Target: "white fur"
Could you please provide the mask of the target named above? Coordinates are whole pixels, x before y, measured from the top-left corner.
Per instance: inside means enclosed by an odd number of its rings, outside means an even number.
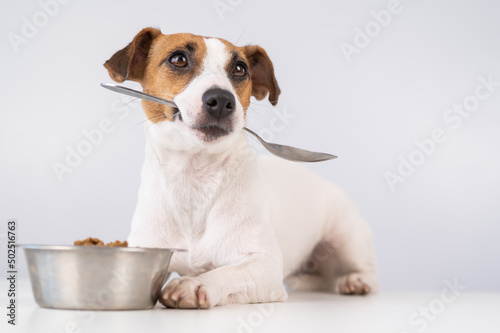
[[[232,303],[282,301],[287,298],[282,279],[287,278],[295,289],[322,289],[341,292],[352,284],[363,283],[376,290],[376,271],[369,229],[345,194],[336,187],[322,180],[301,166],[274,158],[258,158],[249,147],[241,130],[244,125],[243,109],[238,101],[234,116],[234,132],[213,142],[204,142],[192,127],[202,112],[201,95],[213,86],[221,87],[235,93],[224,69],[230,55],[218,39],[206,39],[207,55],[204,61],[202,74],[191,82],[175,99],[185,122],[165,122],[148,125],[146,153],[138,202],[128,240],[131,246],[181,248],[189,250],[173,255],[170,269],[183,276],[167,285],[162,296],[162,302],[171,306],[188,307],[207,307]],[[313,274],[297,274],[301,265],[312,256],[315,266]]]

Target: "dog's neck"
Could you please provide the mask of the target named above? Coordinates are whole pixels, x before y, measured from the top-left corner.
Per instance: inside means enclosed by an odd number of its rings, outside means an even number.
[[[179,149],[175,147],[170,147],[168,142],[158,142],[152,135],[147,135],[147,147],[146,158],[148,162],[157,167],[167,176],[176,177],[183,174],[189,174],[192,178],[198,175],[209,176],[214,176],[229,172],[232,173],[244,166],[250,164],[255,161],[256,154],[251,148],[242,133],[235,133],[233,138],[224,142],[223,146],[193,149],[193,147],[186,149]]]
[[[223,151],[217,151],[202,149],[196,151],[171,148],[166,144],[155,142],[149,135],[146,147],[146,158],[143,171],[143,185],[163,192],[168,202],[159,205],[167,207],[176,207],[175,211],[183,213],[178,216],[173,216],[171,222],[177,225],[182,234],[191,239],[195,239],[205,231],[207,218],[212,208],[214,200],[222,195],[229,195],[234,192],[234,188],[247,183],[254,177],[257,162],[256,154],[248,144],[244,135],[240,132]]]

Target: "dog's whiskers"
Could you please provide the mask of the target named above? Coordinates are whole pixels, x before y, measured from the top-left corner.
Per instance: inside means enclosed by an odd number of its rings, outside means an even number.
[[[249,117],[257,117],[258,120],[265,122],[269,122],[269,120],[267,119],[262,115],[257,111],[259,110],[255,110],[253,107],[249,106],[249,108],[253,111],[255,112],[251,114],[253,115]],[[260,109],[259,111],[261,111]]]
[[[150,121],[153,123],[144,129],[145,131],[150,127],[158,123],[158,120],[157,122],[153,121],[156,120],[159,118],[171,120],[173,120],[178,116],[180,115],[180,111],[177,111],[179,112],[175,112],[171,117],[169,117],[165,114],[161,114],[150,118],[147,118],[139,123],[133,126],[131,129],[136,127],[144,123],[149,120]]]
[[[239,37],[234,45],[237,46],[238,43],[245,32],[248,26],[248,24],[247,24],[241,33]]]
[[[162,114],[155,116],[151,118],[148,118],[148,117],[137,124],[133,125],[129,130],[131,130],[136,127],[140,125],[145,123],[145,122],[149,120],[151,121],[159,118],[163,118],[167,119],[166,115]]]
[[[146,131],[151,127],[153,127],[151,126],[158,124],[156,122],[152,122],[152,124],[145,128],[144,127],[144,131]]]
[[[180,112],[177,112],[173,114],[172,117],[169,117],[166,115],[165,114],[159,115],[150,119],[149,118],[145,120],[151,120],[157,118],[161,116],[163,116],[164,119],[174,120],[176,116],[180,115]],[[144,131],[148,130],[148,129],[154,125],[155,125],[159,122],[152,122],[152,124],[145,128]]]
[[[123,108],[136,101],[140,99],[136,97],[137,98],[132,98],[132,100],[131,100],[125,104],[121,106],[117,109],[111,112],[114,113],[115,113],[119,111]]]

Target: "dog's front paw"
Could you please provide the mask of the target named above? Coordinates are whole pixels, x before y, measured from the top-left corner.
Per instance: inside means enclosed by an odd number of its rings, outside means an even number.
[[[180,277],[169,282],[162,291],[159,299],[160,303],[170,308],[179,308],[190,309],[199,308],[206,309],[212,306],[209,295],[208,288],[195,278],[189,277]]]
[[[336,286],[335,290],[337,293],[349,295],[361,295],[368,294],[375,291],[377,283],[376,282],[376,278],[366,274],[360,273],[352,273],[339,277],[336,281]]]

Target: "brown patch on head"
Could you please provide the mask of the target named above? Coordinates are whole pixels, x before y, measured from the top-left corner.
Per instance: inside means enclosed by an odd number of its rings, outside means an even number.
[[[145,93],[171,100],[185,88],[193,78],[200,73],[203,60],[206,53],[206,48],[203,37],[190,34],[163,35],[158,29],[146,28],[141,31],[128,46],[114,54],[104,65],[108,70],[112,79],[120,83],[127,79],[140,82]],[[142,103],[146,116],[154,123],[167,120],[173,121],[175,109],[168,106],[143,100]],[[181,54],[187,58],[187,67],[177,67],[169,61],[175,54]]]

